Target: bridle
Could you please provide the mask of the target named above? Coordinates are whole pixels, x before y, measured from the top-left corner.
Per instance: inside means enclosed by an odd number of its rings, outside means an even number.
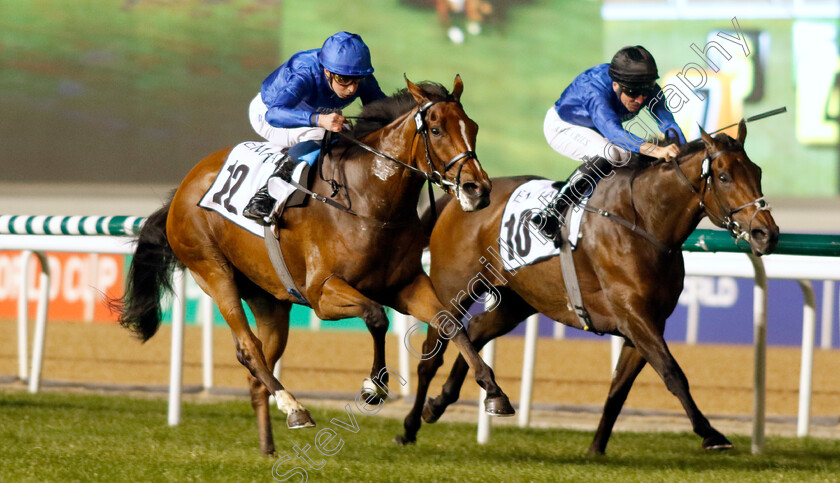
[[[460,102],[453,99],[431,100],[417,108],[417,112],[413,116],[416,127],[412,141],[411,158],[414,154],[418,135],[421,135],[424,143],[425,159],[429,171],[417,168],[380,151],[342,132],[338,134],[353,143],[374,154],[397,164],[408,170],[421,176],[430,183],[429,188],[434,184],[449,194],[454,187],[456,199],[460,194],[460,178],[462,169],[468,160],[477,158],[476,152],[468,150],[456,155],[444,164],[442,172],[436,169],[432,160],[430,145],[431,141],[428,126],[425,119],[426,113],[431,106],[440,103],[454,102],[460,104]],[[447,180],[445,175],[457,162],[461,162],[454,182]]]
[[[769,211],[772,209],[763,196],[735,208],[731,208],[727,202],[721,197],[714,181],[715,177],[711,165],[714,160],[729,151],[723,149],[712,152],[706,146],[706,156],[703,161],[700,174],[701,186],[699,190],[691,183],[676,160],[672,158],[670,163],[675,169],[683,183],[695,194],[699,197],[699,204],[711,221],[716,225],[725,229],[737,240],[742,239],[749,242],[753,221],[760,211]],[[750,219],[748,230],[744,231],[738,222],[733,219],[733,215],[751,206],[755,207],[755,211]],[[705,195],[707,190],[712,193],[712,198],[717,209],[717,213],[713,213],[705,203]]]

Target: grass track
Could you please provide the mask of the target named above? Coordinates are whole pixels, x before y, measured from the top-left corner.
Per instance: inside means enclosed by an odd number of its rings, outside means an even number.
[[[375,416],[364,416],[354,409],[360,430],[354,435],[330,423],[331,418],[349,419],[342,411],[314,409],[313,414],[320,428],[334,428],[345,444],[335,456],[322,457],[313,447],[308,454],[318,463],[326,462],[321,470],[308,470],[309,481],[615,481],[627,482],[658,481],[836,481],[840,470],[840,440],[768,438],[764,455],[750,455],[747,437],[732,437],[737,449],[722,453],[708,453],[701,450],[699,438],[692,434],[654,433],[619,433],[614,435],[606,458],[589,458],[584,454],[592,435],[588,432],[548,429],[495,428],[491,443],[479,447],[474,441],[474,425],[449,423],[425,426],[417,446],[397,447],[390,441],[401,429],[401,421]],[[0,392],[0,473],[3,481],[272,481],[273,460],[260,456],[256,444],[256,429],[251,409],[245,400],[184,404],[183,424],[173,429],[166,426],[166,401],[159,399],[53,393],[30,395],[19,392]],[[287,431],[275,410],[276,444],[279,456],[294,455],[293,446],[314,445],[316,430]],[[283,474],[302,462],[296,459],[283,463],[278,474]]]

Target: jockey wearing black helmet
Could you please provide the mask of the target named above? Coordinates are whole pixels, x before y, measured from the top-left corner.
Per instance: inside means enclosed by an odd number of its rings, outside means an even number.
[[[340,110],[358,98],[365,104],[386,97],[375,78],[369,49],[358,34],[339,32],[326,39],[321,48],[296,53],[263,81],[260,91],[250,104],[249,115],[252,126],[258,134],[279,148],[287,149],[292,162],[281,163],[276,174],[282,177],[288,177],[297,162],[297,158],[317,148],[315,144],[323,138],[327,130],[337,132],[342,130],[345,122]],[[275,202],[269,195],[266,187],[257,192],[243,212],[244,216],[264,223]]]
[[[614,167],[627,165],[634,154],[641,153],[654,157],[670,159],[679,153],[677,145],[658,146],[625,130],[621,124],[633,118],[646,106],[662,132],[676,131],[680,143],[685,143],[685,137],[666,105],[662,91],[656,83],[658,72],[654,58],[644,47],[637,45],[620,48],[609,64],[601,64],[587,70],[575,78],[547,113],[544,122],[544,134],[550,146],[560,154],[583,163],[572,175],[560,194],[539,214],[532,219],[543,234],[559,243],[557,239],[565,210],[571,205],[578,203],[585,194],[593,188],[598,179],[610,176]],[[652,138],[658,133],[649,132]]]

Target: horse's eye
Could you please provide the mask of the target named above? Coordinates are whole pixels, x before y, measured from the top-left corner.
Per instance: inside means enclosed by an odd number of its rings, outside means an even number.
[[[430,130],[433,135],[437,135],[436,136],[441,134],[441,131],[437,128],[431,128],[431,130]]]
[[[729,177],[728,173],[723,172],[718,175],[718,178],[721,182],[726,183],[730,181],[730,177]]]

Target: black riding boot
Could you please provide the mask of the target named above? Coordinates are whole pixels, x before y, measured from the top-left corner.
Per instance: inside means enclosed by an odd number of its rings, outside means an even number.
[[[243,216],[266,226],[271,223],[270,216],[276,201],[268,192],[268,180],[265,185],[257,191],[243,211]],[[278,167],[269,179],[272,177],[279,177],[286,181],[290,181],[292,173],[297,164],[297,161],[285,155],[281,160]]]
[[[586,193],[595,187],[598,180],[609,176],[614,168],[610,161],[602,157],[596,157],[585,161],[569,178],[556,197],[551,200],[542,211],[534,215],[531,220],[532,224],[542,227],[539,232],[547,238],[553,241],[558,248],[562,243],[560,236],[561,228],[565,225],[566,221],[564,217],[566,211],[570,206],[578,204]]]

